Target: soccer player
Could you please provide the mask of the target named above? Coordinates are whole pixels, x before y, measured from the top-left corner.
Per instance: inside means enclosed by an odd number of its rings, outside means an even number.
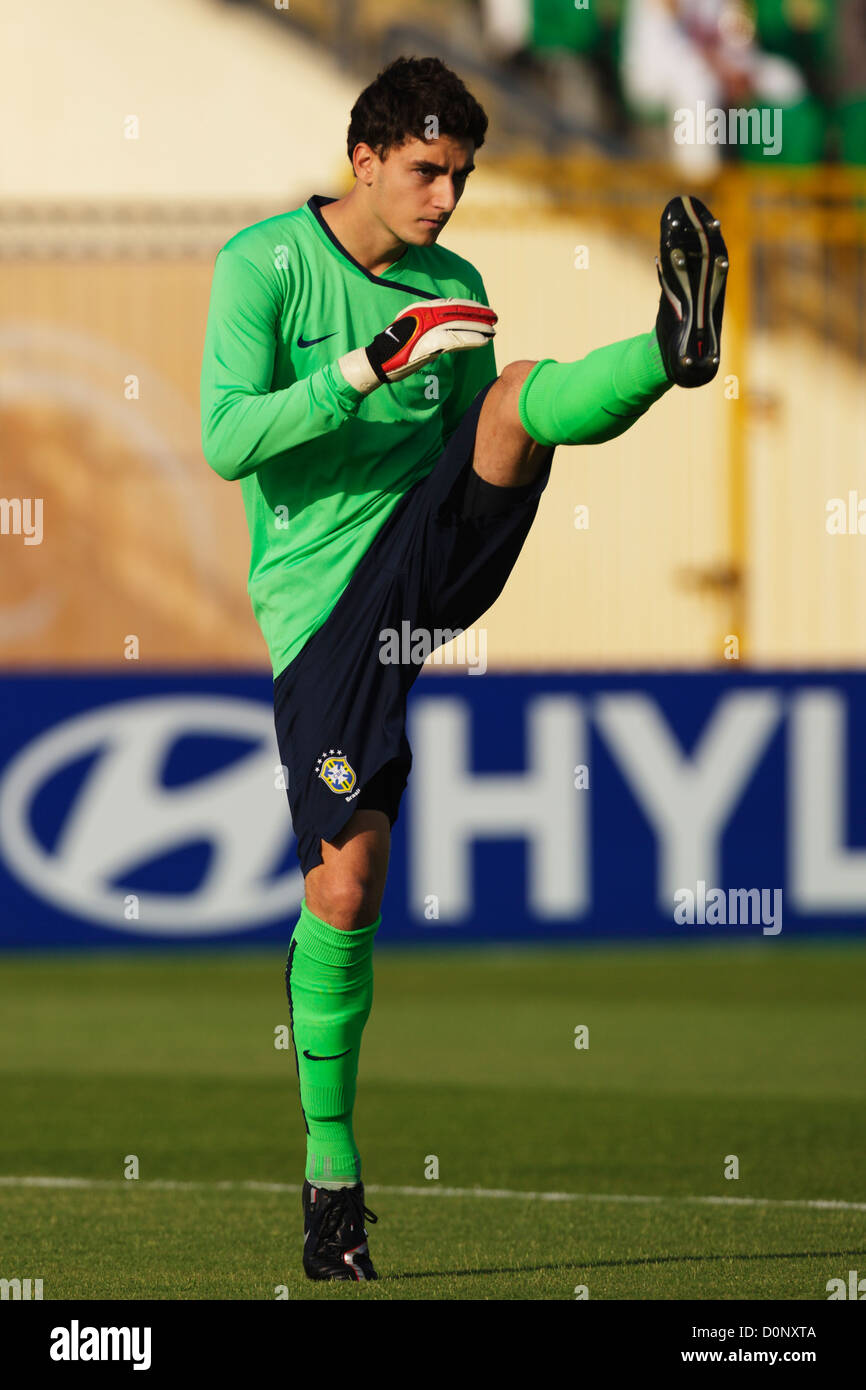
[[[306,890],[286,964],[286,984],[307,1143],[304,1195],[304,1269],[310,1279],[376,1279],[368,1248],[361,1166],[352,1126],[361,1036],[372,1004],[372,954],[388,867],[390,836],[412,761],[405,729],[406,696],[420,668],[381,659],[383,630],[467,630],[496,600],[528,535],[558,444],[598,444],[624,433],[674,384],[699,387],[717,374],[727,258],[718,223],[696,198],[675,198],[663,213],[659,276],[663,290],[655,330],[599,349],[576,362],[515,360],[497,374],[492,338],[496,319],[475,266],[436,243],[463,193],[487,130],[487,116],[456,75],[434,57],[394,61],[362,92],[351,112],[347,143],[355,184],[342,199],[313,195],[304,206],[241,230],[216,258],[202,372],[202,438],[206,460],[224,479],[239,480],[251,536],[250,595],[273,665],[276,730]]]

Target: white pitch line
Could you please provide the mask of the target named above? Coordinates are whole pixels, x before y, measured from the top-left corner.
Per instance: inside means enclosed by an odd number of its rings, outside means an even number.
[[[504,1200],[526,1200],[568,1203],[590,1202],[599,1203],[656,1204],[673,1203],[722,1206],[749,1206],[823,1210],[866,1211],[866,1202],[855,1202],[833,1199],[780,1199],[753,1197],[612,1194],[594,1193],[540,1192],[499,1189],[444,1187],[432,1184],[424,1187],[412,1186],[365,1185],[365,1193],[405,1196],[471,1197]],[[67,1189],[143,1188],[165,1191],[245,1191],[284,1194],[300,1194],[303,1185],[252,1180],[219,1180],[211,1182],[158,1179],[99,1179],[40,1176],[0,1176],[0,1187]]]

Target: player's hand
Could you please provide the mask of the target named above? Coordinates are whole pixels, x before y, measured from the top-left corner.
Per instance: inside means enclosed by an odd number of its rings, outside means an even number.
[[[355,349],[338,359],[337,365],[347,382],[365,394],[384,384],[400,380],[426,366],[445,352],[465,350],[482,346],[493,337],[498,316],[492,309],[473,300],[447,298],[426,300],[408,305],[366,348]]]

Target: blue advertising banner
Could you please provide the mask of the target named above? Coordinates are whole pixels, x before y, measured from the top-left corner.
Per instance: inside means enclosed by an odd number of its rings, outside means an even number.
[[[424,670],[410,697],[409,732],[415,762],[393,839],[391,870],[378,941],[578,941],[591,938],[774,939],[806,933],[863,933],[866,923],[866,673],[441,674]],[[64,675],[6,675],[0,685],[0,946],[18,948],[287,942],[303,891],[273,727],[271,682],[267,674]]]

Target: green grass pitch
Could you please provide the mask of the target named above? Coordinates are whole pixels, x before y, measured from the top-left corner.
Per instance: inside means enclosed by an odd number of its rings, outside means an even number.
[[[282,951],[6,957],[0,987],[3,1140],[0,1164],[0,1276],[43,1279],[44,1299],[272,1299],[283,1285],[290,1299],[573,1299],[582,1285],[591,1299],[826,1299],[827,1280],[866,1270],[866,1142],[863,1008],[866,944],[839,942],[800,945],[763,939],[744,945],[414,950],[377,947],[374,1007],[363,1041],[356,1122],[369,1204],[380,1220],[367,1228],[380,1282],[364,1286],[310,1284],[300,1264],[304,1139],[293,1053],[273,1045],[287,1019]],[[82,1185],[21,1184],[23,1177],[85,1180]],[[139,1180],[123,1179],[126,1155],[139,1158]],[[723,1175],[728,1155],[738,1156],[739,1178]],[[579,1025],[589,1028],[589,1048],[574,1047]],[[425,1178],[430,1156],[438,1158],[439,1180]]]

